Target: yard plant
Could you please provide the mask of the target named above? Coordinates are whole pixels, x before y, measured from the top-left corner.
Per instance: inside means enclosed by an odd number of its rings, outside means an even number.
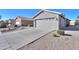
[[[64,30],[57,30],[57,33],[61,35],[64,35],[65,34]]]
[[[53,36],[56,37],[60,37],[60,35],[64,35],[65,34],[64,30],[56,30],[53,32]]]
[[[6,26],[6,22],[2,20],[0,22],[0,28],[5,28]]]

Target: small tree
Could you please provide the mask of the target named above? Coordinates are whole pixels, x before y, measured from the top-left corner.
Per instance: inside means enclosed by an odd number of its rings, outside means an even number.
[[[0,16],[0,20],[2,17],[3,16]]]
[[[75,23],[75,25],[79,25],[79,20],[76,20]]]
[[[79,20],[79,16],[77,16],[78,21]]]
[[[77,20],[75,21],[75,25],[79,25],[79,16],[77,16]]]
[[[5,20],[6,25],[10,24],[9,23],[8,20]]]
[[[5,28],[6,26],[6,25],[5,21],[1,20],[0,23],[0,28]]]

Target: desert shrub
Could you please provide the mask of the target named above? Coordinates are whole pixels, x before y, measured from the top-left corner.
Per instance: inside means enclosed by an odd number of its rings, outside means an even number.
[[[65,34],[64,30],[55,30],[52,32],[54,37],[60,37],[60,36]]]
[[[70,26],[68,25],[70,24],[66,24],[66,27]]]
[[[79,30],[79,27],[75,27],[75,30]]]
[[[57,30],[53,31],[53,36],[56,37],[60,37],[60,36],[57,32]]]
[[[61,35],[64,35],[65,34],[64,30],[57,30],[57,33]]]
[[[53,36],[56,37],[60,37],[60,35],[54,33]]]

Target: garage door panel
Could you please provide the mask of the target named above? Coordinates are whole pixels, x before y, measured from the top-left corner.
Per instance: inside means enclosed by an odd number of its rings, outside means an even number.
[[[47,20],[46,19],[44,20],[36,20],[36,27],[40,29],[53,29],[57,28],[57,21],[53,19],[49,20],[51,19]]]

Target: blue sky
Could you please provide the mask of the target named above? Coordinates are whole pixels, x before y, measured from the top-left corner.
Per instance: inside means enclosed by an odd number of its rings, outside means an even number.
[[[2,20],[13,19],[14,19],[18,16],[21,16],[30,18],[36,14],[40,9],[0,9],[0,15],[2,16]],[[50,10],[60,12],[65,14],[65,17],[69,18],[71,20],[76,20],[76,17],[79,16],[79,9],[48,9]]]

